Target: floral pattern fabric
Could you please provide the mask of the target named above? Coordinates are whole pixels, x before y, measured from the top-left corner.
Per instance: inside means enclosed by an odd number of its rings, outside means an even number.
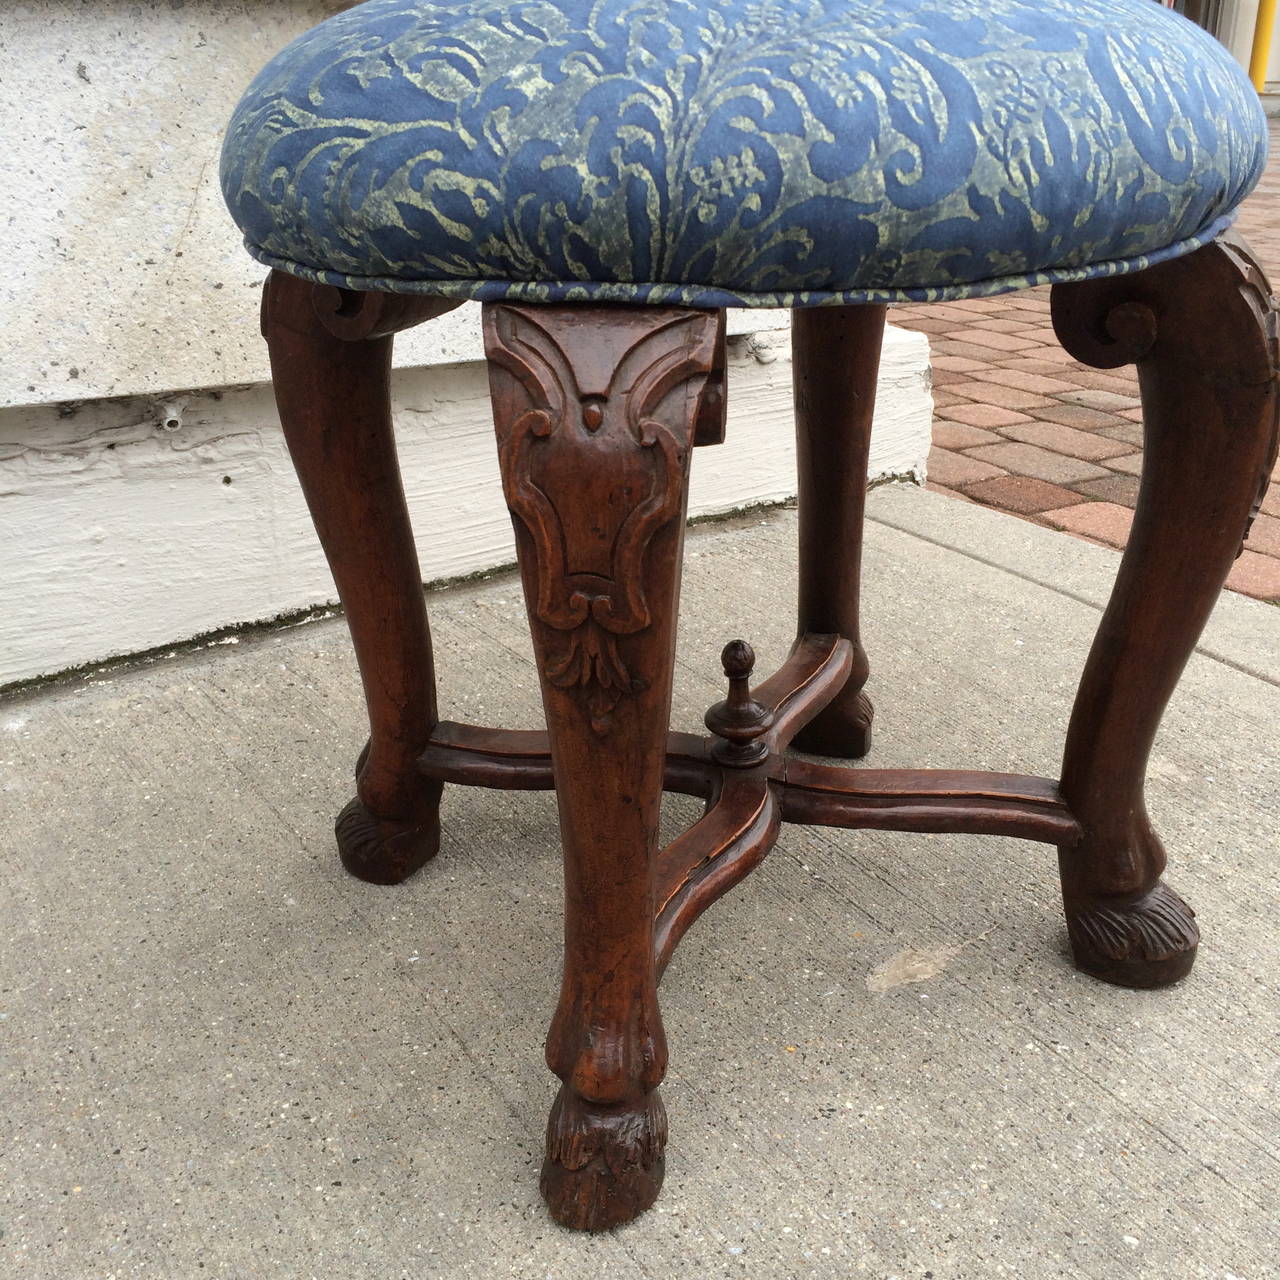
[[[1261,175],[1267,131],[1256,93],[1225,49],[1195,25],[1147,0],[372,0],[305,33],[270,62],[249,88],[230,125],[223,152],[223,192],[255,258],[303,277],[351,287],[467,297],[763,306],[954,297],[1141,268],[1211,240]]]

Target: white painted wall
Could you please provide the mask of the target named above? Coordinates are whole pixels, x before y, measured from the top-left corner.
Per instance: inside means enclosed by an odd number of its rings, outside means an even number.
[[[1226,0],[1222,8],[1217,37],[1231,52],[1238,62],[1247,70],[1250,61],[1253,37],[1259,5],[1257,0]]]
[[[0,645],[0,685],[189,638],[204,632],[330,602],[336,596],[284,448],[268,385],[184,395],[22,408],[0,413]],[[425,579],[438,581],[512,562],[511,524],[502,499],[483,364],[403,369],[395,375],[395,412],[401,461]],[[691,507],[695,516],[784,499],[795,493],[788,334],[777,331],[731,341],[727,444],[694,451]],[[920,334],[889,330],[881,372],[871,475],[922,475],[932,411],[926,339]]]
[[[1259,7],[1259,0],[1226,0],[1223,6],[1217,36],[1247,71],[1251,58],[1253,41]],[[1280,81],[1280,23],[1277,23],[1273,33],[1266,79],[1269,91],[1274,91],[1275,84]]]

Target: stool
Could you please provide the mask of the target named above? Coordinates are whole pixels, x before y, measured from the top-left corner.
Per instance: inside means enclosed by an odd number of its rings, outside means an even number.
[[[549,1121],[542,1191],[557,1221],[584,1230],[615,1227],[652,1204],[660,1187],[668,1123],[658,1089],[668,1062],[656,986],[677,942],[703,910],[760,864],[786,823],[1019,837],[1056,846],[1073,961],[1106,982],[1155,988],[1189,972],[1199,940],[1191,909],[1160,879],[1166,856],[1143,808],[1145,765],[1164,709],[1262,497],[1277,446],[1276,315],[1262,271],[1227,224],[1263,166],[1266,130],[1256,95],[1222,47],[1151,0],[773,0],[720,6],[713,0],[371,0],[302,35],[259,74],[234,116],[224,149],[223,190],[252,255],[270,267],[262,314],[285,436],[345,609],[369,707],[370,738],[356,765],[357,794],[336,821],[346,869],[375,884],[400,882],[437,852],[442,784],[556,790],[565,867],[565,971],[546,1056],[562,1085]],[[1147,448],[1134,527],[1075,701],[1060,780],[985,772],[878,770],[801,758],[790,749],[850,760],[868,752],[872,715],[858,615],[861,524],[880,339],[888,303],[986,295],[1051,282],[1053,326],[1071,356],[1101,369],[1138,363]],[[499,460],[514,526],[547,730],[513,731],[438,720],[424,593],[393,447],[388,383],[393,335],[470,299],[481,300]],[[668,731],[690,450],[724,438],[725,307],[791,306],[799,464],[798,639],[781,670],[754,685],[750,646],[734,640],[722,654],[728,695],[706,713],[707,737]],[[704,798],[705,814],[665,849],[656,842],[663,789]]]

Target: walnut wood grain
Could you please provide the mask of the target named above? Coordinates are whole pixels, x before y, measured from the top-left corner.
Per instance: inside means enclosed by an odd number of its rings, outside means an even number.
[[[1080,827],[1052,779],[981,771],[933,770],[878,770],[831,765],[776,754],[753,772],[779,788],[784,820],[808,825],[1000,835],[1068,846],[1080,837]],[[554,788],[548,739],[542,731],[514,731],[440,722],[419,763],[425,775],[437,781],[518,790],[546,790]],[[718,794],[723,771],[711,758],[708,739],[691,734],[669,733],[663,789],[676,793],[709,798]]]
[[[763,739],[772,752],[784,751],[800,731],[826,708],[845,688],[855,661],[853,643],[841,636],[832,634],[801,634],[783,666],[753,689],[754,698],[772,712],[772,718]]]
[[[1069,846],[1079,837],[1079,826],[1053,781],[1032,776],[973,771],[852,769],[785,757],[778,765],[784,821],[847,828],[1000,835]]]
[[[656,965],[660,974],[666,967],[679,940],[699,916],[759,864],[776,843],[782,820],[781,809],[773,789],[764,777],[730,773],[705,815],[660,853],[655,870],[657,914],[654,940]]]
[[[792,331],[795,426],[797,443],[799,560],[798,635],[836,633],[852,645],[852,667],[842,691],[794,738],[797,749],[833,757],[860,758],[870,750],[873,707],[863,690],[869,674],[869,662],[861,641],[859,614],[861,556],[870,441],[886,307],[867,305],[807,308],[793,311]]]
[[[392,340],[388,335],[341,339],[320,319],[334,291],[273,271],[264,288],[262,320],[270,355],[276,399],[288,448],[343,605],[361,673],[371,736],[357,763],[357,796],[340,814],[335,827],[340,856],[350,873],[375,883],[396,883],[413,872],[438,851],[440,784],[422,776],[417,765],[436,720],[434,673],[422,582],[402,488],[391,423],[389,392]],[[349,319],[356,334],[361,310],[382,315],[382,295],[352,295]]]
[[[313,310],[322,327],[333,336],[346,341],[363,341],[374,338],[387,337],[447,313],[462,305],[460,300],[412,294],[354,291],[327,285],[312,285],[310,289]]]
[[[1184,257],[1131,276],[1055,287],[1052,302],[1054,329],[1075,358],[1105,369],[1136,361],[1144,414],[1144,462],[1135,517],[1116,582],[1085,668],[1068,729],[1061,792],[1082,825],[1083,838],[1059,851],[1063,896],[1074,959],[1081,970],[1122,985],[1148,987],[1178,980],[1193,964],[1199,937],[1191,909],[1159,880],[1167,858],[1145,810],[1144,787],[1147,762],[1163,712],[1232,565],[1277,453],[1276,311],[1269,286],[1255,258],[1240,238],[1231,235]]]
[[[441,721],[420,758],[419,767],[424,776],[437,781],[512,790],[551,790],[555,785],[551,762],[549,735],[545,731],[507,730]],[[670,732],[667,737],[663,790],[708,798],[717,786],[719,770],[710,762],[707,739],[693,734]]]
[[[662,1182],[666,1121],[658,1090],[668,1056],[656,995],[653,873],[666,752],[690,451],[723,340],[722,316],[687,309],[489,304],[483,322],[504,490],[512,515],[547,724],[565,864],[565,953],[561,995],[547,1041],[547,1063],[563,1083],[549,1122],[541,1188],[554,1218],[573,1228],[600,1231],[627,1221],[652,1203]]]

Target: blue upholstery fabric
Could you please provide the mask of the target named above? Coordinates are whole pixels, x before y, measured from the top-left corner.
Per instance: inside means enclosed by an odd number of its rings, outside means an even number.
[[[231,121],[223,156],[223,192],[254,256],[271,266],[332,284],[463,297],[773,306],[954,297],[1143,268],[1218,235],[1263,169],[1266,131],[1257,96],[1229,54],[1204,31],[1147,0],[374,0],[326,21],[285,48],[254,81]]]

